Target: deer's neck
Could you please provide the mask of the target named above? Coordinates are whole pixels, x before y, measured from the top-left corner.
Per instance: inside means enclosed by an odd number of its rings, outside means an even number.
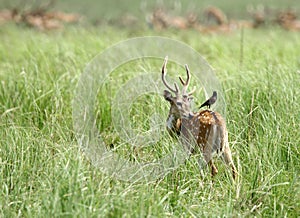
[[[167,119],[167,127],[168,129],[172,129],[176,124],[176,120],[177,120],[175,116],[172,114],[170,114]]]
[[[174,114],[170,114],[168,117],[167,122],[167,128],[168,132],[172,135],[170,136],[178,135],[180,134],[181,124],[181,119],[178,117],[174,116]]]

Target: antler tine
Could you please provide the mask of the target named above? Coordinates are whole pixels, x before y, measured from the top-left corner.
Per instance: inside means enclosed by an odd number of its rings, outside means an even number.
[[[178,93],[179,91],[177,84],[175,82],[175,89],[171,88],[171,87],[167,82],[165,76],[166,78],[166,67],[168,59],[168,56],[166,56],[164,60],[164,62],[162,68],[162,80],[165,86],[171,91],[175,93]]]
[[[175,82],[174,84],[176,92],[177,93],[179,93],[179,88],[177,84]]]
[[[190,72],[187,64],[185,64],[185,68],[187,73],[187,79],[185,82],[180,75],[179,77],[180,81],[181,81],[182,85],[187,85],[188,86],[189,85],[190,77]]]
[[[190,96],[196,91],[196,87],[194,86],[192,90],[192,92],[191,90],[188,94],[188,96]]]
[[[186,91],[188,87],[190,80],[190,72],[187,64],[185,64],[185,66],[187,77],[186,81],[184,82],[182,78],[181,77],[179,78],[181,82],[183,85],[183,93],[186,93]]]
[[[187,64],[185,64],[185,67],[187,75],[186,86],[188,86],[190,81],[190,71]]]
[[[183,86],[184,84],[185,86],[185,83],[181,76],[179,76],[179,79]]]

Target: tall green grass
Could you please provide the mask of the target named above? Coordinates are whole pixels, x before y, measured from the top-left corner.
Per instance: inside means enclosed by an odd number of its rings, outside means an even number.
[[[208,170],[204,179],[200,176],[195,157],[165,177],[150,183],[129,183],[113,179],[92,166],[81,150],[75,138],[72,125],[72,113],[71,102],[78,79],[86,64],[99,52],[122,39],[134,36],[153,35],[158,34],[150,31],[137,32],[108,28],[101,31],[95,28],[83,29],[70,27],[60,32],[40,32],[11,25],[1,27],[0,33],[0,174],[0,217],[35,217],[39,216],[54,217],[164,217],[168,216],[183,217],[223,216],[228,217],[250,216],[267,217],[297,217],[300,213],[299,156],[300,133],[299,123],[300,39],[299,34],[276,29],[272,30],[245,30],[242,44],[240,32],[224,35],[202,35],[194,31],[176,32],[164,32],[159,34],[186,42],[200,52],[215,69],[225,91],[227,107],[226,117],[233,156],[239,172],[238,180],[233,183],[229,170],[218,160],[219,173],[212,184]],[[98,117],[98,124],[107,143],[119,141],[111,125],[110,97],[98,102],[99,112],[104,116]],[[143,103],[149,101],[149,97],[141,97],[132,111],[137,114],[137,118],[147,116],[147,108]],[[167,114],[167,103],[155,96],[150,102],[156,104],[162,113]],[[118,75],[123,75],[121,70],[116,70],[110,79],[122,82]],[[148,123],[138,123],[136,118],[135,128],[142,130],[148,128]],[[102,90],[109,94],[109,84]],[[155,72],[156,68],[149,65],[149,70]],[[111,95],[115,95],[113,86]]]

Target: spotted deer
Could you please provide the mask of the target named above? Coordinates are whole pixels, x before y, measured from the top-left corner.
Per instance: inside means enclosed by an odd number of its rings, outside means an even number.
[[[178,86],[175,82],[173,87],[171,87],[166,80],[166,72],[167,58],[166,56],[162,68],[162,81],[168,90],[164,90],[163,96],[170,104],[169,114],[167,120],[167,129],[171,136],[180,136],[181,141],[190,156],[192,154],[197,150],[201,150],[205,161],[211,169],[212,176],[216,175],[218,171],[212,159],[214,153],[222,153],[222,155],[226,164],[231,167],[234,180],[237,175],[237,171],[233,162],[231,152],[228,141],[228,134],[225,121],[219,113],[211,110],[201,110],[195,113],[191,109],[191,104],[192,95],[195,89],[187,93],[187,91],[190,80],[190,72],[187,64],[185,66],[187,77],[186,81],[179,77],[180,81],[183,86],[182,91],[180,91]],[[173,92],[175,96],[172,95]]]

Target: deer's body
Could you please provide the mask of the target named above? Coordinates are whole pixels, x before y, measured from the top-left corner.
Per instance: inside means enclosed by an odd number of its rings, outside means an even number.
[[[232,170],[233,178],[236,178],[236,169],[232,159],[231,152],[228,141],[228,134],[225,121],[219,113],[209,110],[202,110],[195,113],[191,111],[190,100],[193,91],[188,93],[186,92],[190,77],[189,69],[186,64],[187,78],[185,82],[180,76],[180,80],[183,85],[182,93],[180,93],[177,85],[175,82],[175,89],[171,88],[166,81],[165,78],[167,58],[166,57],[162,70],[162,79],[166,87],[171,91],[175,93],[175,97],[172,96],[171,92],[165,90],[164,95],[165,99],[170,102],[170,108],[167,123],[167,130],[172,136],[176,135],[179,136],[183,144],[189,155],[194,154],[197,150],[201,150],[205,161],[211,168],[212,176],[216,175],[218,171],[213,162],[213,154],[222,152],[225,163],[230,166]]]
[[[211,169],[212,176],[216,175],[218,171],[213,162],[213,157],[215,153],[222,153],[225,163],[231,166],[234,179],[236,176],[236,170],[232,158],[230,148],[228,142],[228,133],[226,127],[225,121],[222,116],[218,113],[210,110],[203,110],[196,113],[190,118],[182,118],[181,123],[181,132],[183,143],[186,147],[188,152],[193,155],[198,148],[202,152],[205,162],[208,163]]]
[[[206,8],[204,12],[206,16],[208,21],[215,21],[217,25],[222,25],[227,24],[227,18],[225,14],[218,8],[214,7],[209,7],[207,8]]]

